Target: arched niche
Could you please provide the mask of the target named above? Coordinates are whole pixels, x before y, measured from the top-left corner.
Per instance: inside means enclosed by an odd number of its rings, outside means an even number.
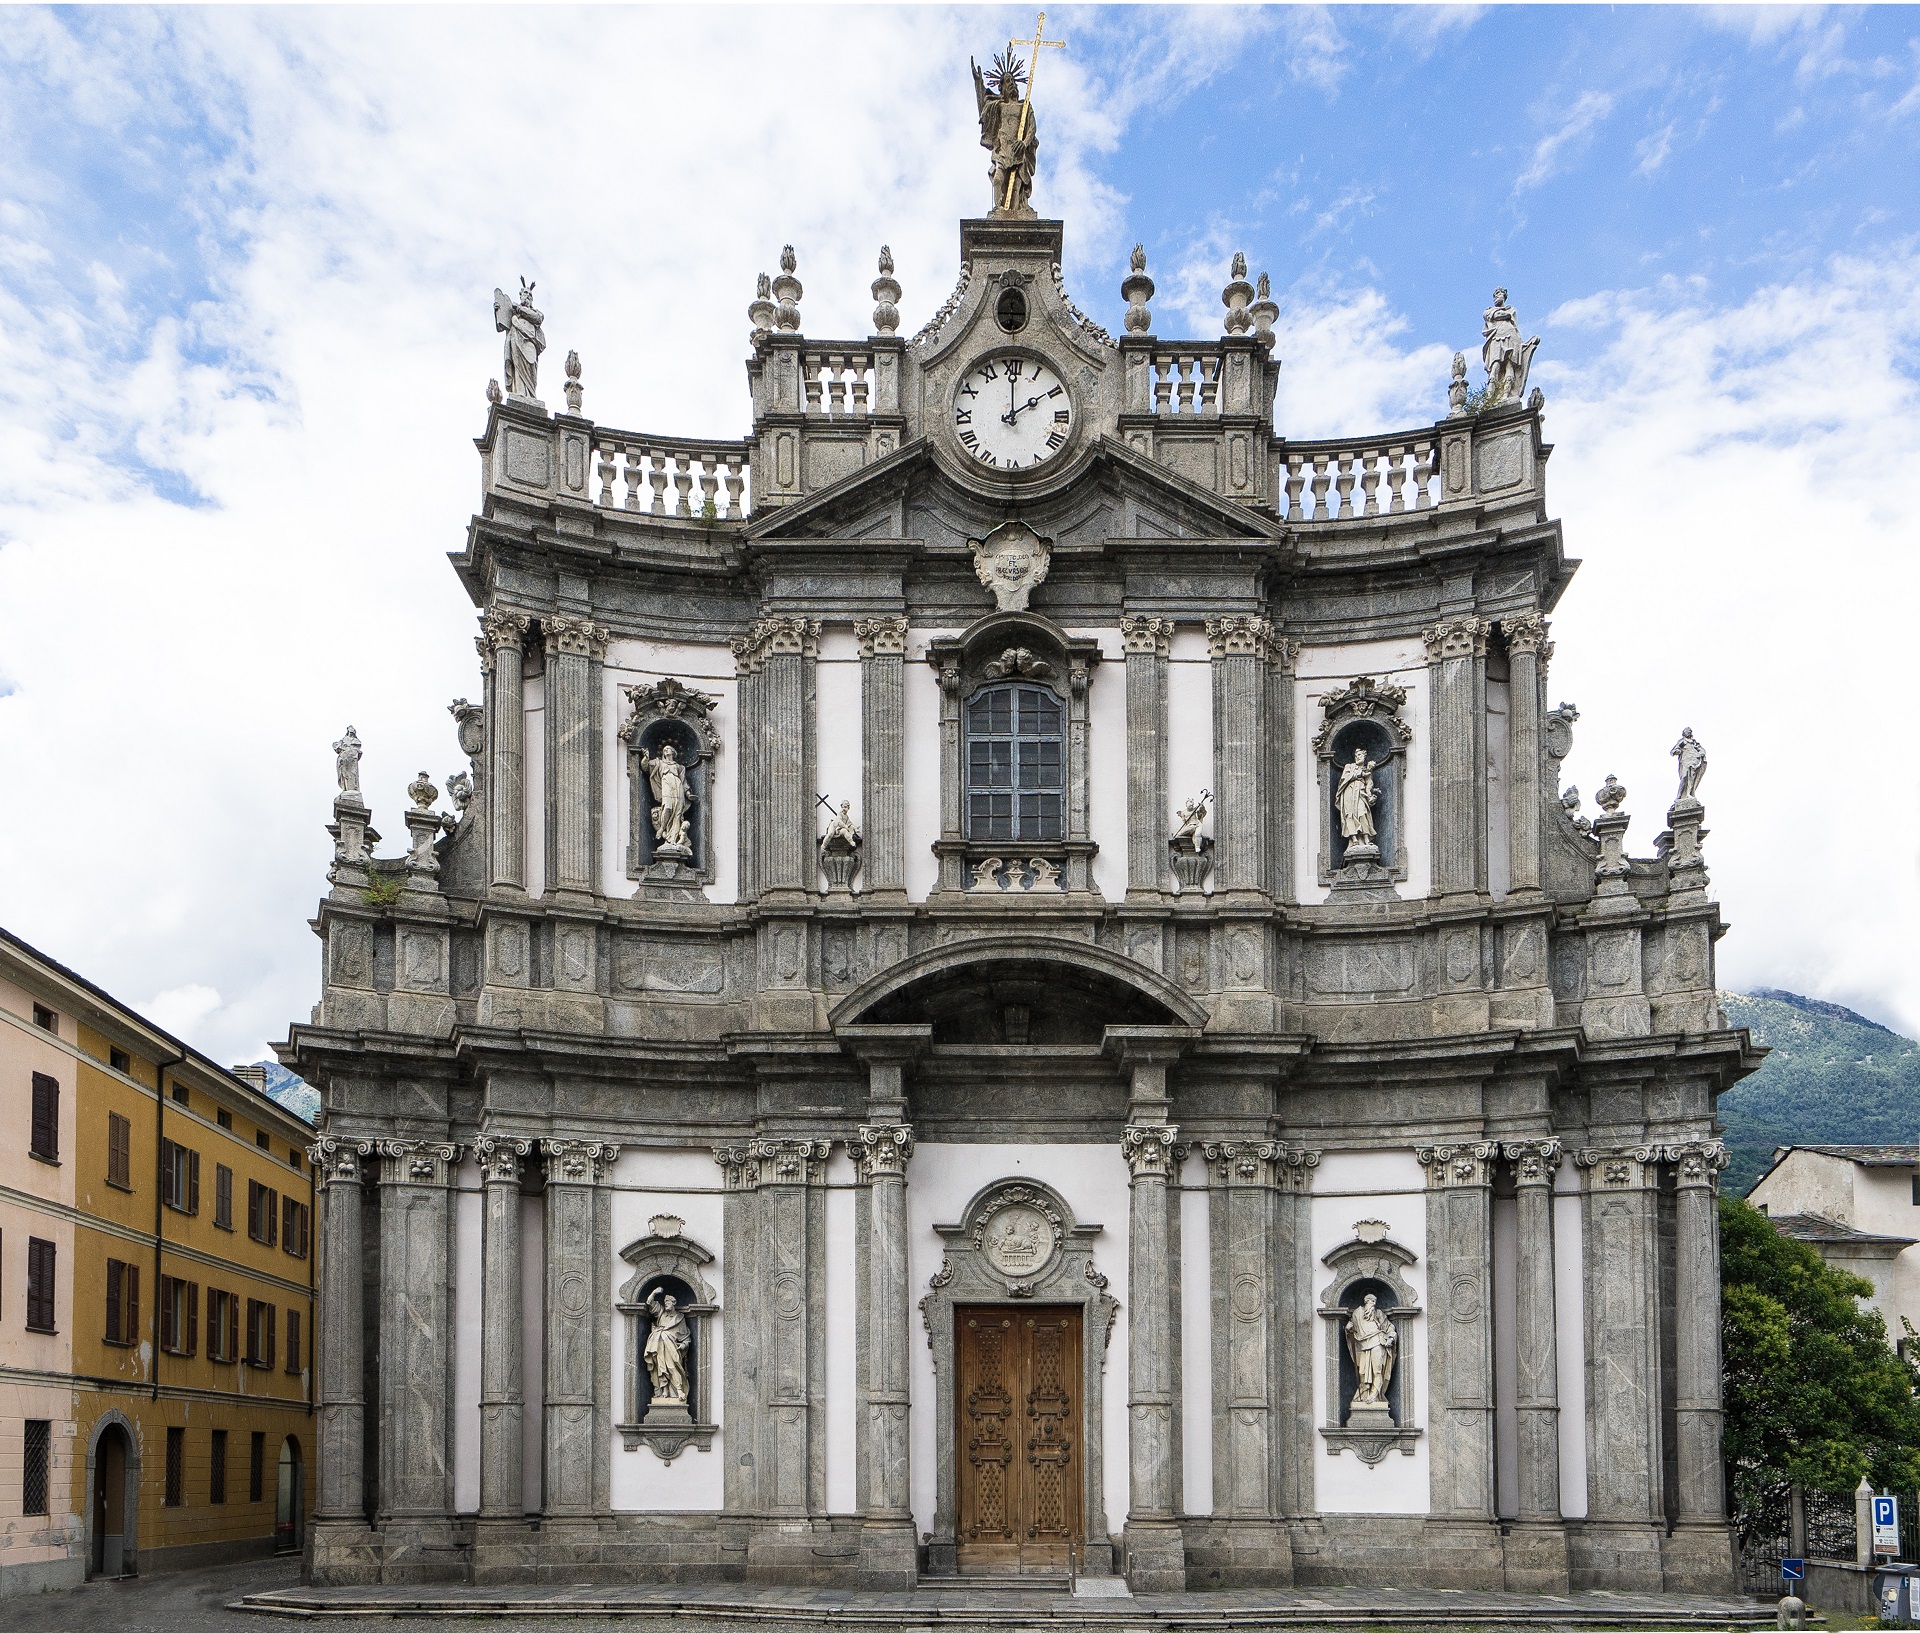
[[[929,642],[928,660],[938,673],[941,692],[941,835],[933,847],[940,861],[939,890],[980,894],[1073,895],[1092,891],[1091,862],[1097,848],[1088,837],[1088,692],[1100,655],[1097,640],[1072,636],[1041,614],[1023,610],[989,613],[957,636]],[[999,832],[994,801],[1003,794],[1008,801],[1008,832]],[[1000,751],[1005,750],[1008,776],[1004,787],[994,780]],[[1058,827],[1047,820],[1048,798],[1058,794]],[[1022,797],[1030,797],[1035,827],[1029,832]],[[1021,787],[1023,764],[1033,771],[1032,786]],[[1057,752],[1057,771],[1046,763]]]
[[[1319,1313],[1326,1331],[1325,1372],[1327,1418],[1320,1431],[1330,1456],[1351,1448],[1371,1468],[1395,1448],[1410,1456],[1422,1432],[1416,1421],[1417,1364],[1414,1349],[1414,1322],[1421,1312],[1418,1295],[1404,1274],[1418,1256],[1386,1237],[1386,1227],[1378,1221],[1360,1221],[1354,1238],[1330,1251],[1321,1260],[1334,1274],[1320,1294]],[[1357,1374],[1347,1341],[1347,1322],[1371,1294],[1378,1310],[1392,1322],[1396,1336],[1395,1357],[1384,1409],[1355,1407]]]
[[[1414,734],[1404,715],[1408,695],[1405,688],[1362,675],[1321,700],[1324,721],[1312,741],[1318,765],[1320,832],[1318,879],[1322,885],[1384,884],[1406,880],[1408,870],[1405,819],[1406,750]],[[1379,797],[1372,807],[1378,858],[1349,856],[1349,843],[1343,836],[1338,799],[1341,773],[1363,750],[1375,767],[1372,780]]]
[[[670,676],[651,684],[623,687],[631,712],[621,734],[627,750],[630,813],[627,873],[645,888],[687,892],[712,882],[715,870],[715,837],[712,830],[714,759],[721,742],[711,717],[719,698],[690,688]],[[678,845],[656,831],[655,767],[669,756],[679,764],[687,795],[685,835]]]
[[[682,1220],[663,1214],[649,1221],[649,1234],[621,1249],[621,1258],[634,1272],[620,1287],[616,1308],[625,1319],[622,1421],[617,1425],[627,1452],[647,1444],[661,1460],[671,1462],[689,1444],[709,1452],[717,1425],[713,1416],[714,1317],[720,1311],[716,1291],[703,1275],[715,1255],[681,1232]],[[691,1337],[686,1357],[690,1388],[687,1408],[655,1407],[644,1353],[657,1316],[654,1295],[660,1295],[660,1310],[669,1296],[687,1322]]]

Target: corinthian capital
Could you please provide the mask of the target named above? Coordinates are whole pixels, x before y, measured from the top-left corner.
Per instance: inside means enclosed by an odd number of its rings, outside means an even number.
[[[755,1138],[748,1143],[747,1154],[758,1166],[758,1183],[800,1184],[819,1183],[824,1179],[825,1164],[831,1150],[831,1139],[823,1137]]]
[[[1166,1179],[1172,1171],[1178,1130],[1170,1125],[1130,1125],[1123,1130],[1122,1151],[1133,1179],[1155,1178]]]
[[[1430,1189],[1447,1189],[1488,1185],[1491,1179],[1490,1164],[1499,1151],[1495,1142],[1470,1142],[1417,1148],[1416,1158],[1427,1171]]]
[[[547,1175],[549,1182],[589,1185],[604,1183],[620,1150],[618,1143],[564,1139],[545,1139],[541,1143],[548,1162]]]
[[[856,1153],[863,1176],[869,1180],[876,1177],[903,1177],[914,1143],[913,1129],[904,1125],[862,1125],[858,1131],[859,1149]]]
[[[520,648],[530,628],[530,619],[524,614],[489,609],[481,616],[482,638],[487,649],[503,647]]]
[[[1129,654],[1147,654],[1162,657],[1167,656],[1175,626],[1172,620],[1158,617],[1135,615],[1124,615],[1120,622],[1123,651]]]
[[[1539,653],[1543,658],[1551,652],[1551,645],[1546,639],[1549,627],[1546,618],[1538,612],[1527,612],[1501,619],[1501,628],[1511,653]]]
[[[455,1143],[398,1139],[384,1139],[372,1143],[374,1152],[384,1160],[382,1182],[389,1184],[448,1185],[462,1148]]]
[[[862,659],[869,659],[879,656],[903,656],[907,629],[907,620],[902,616],[884,616],[856,621],[853,626]]]
[[[549,654],[580,655],[598,659],[604,656],[610,632],[590,619],[556,614],[543,620],[543,631],[546,650]]]
[[[1241,1141],[1237,1142],[1205,1142],[1201,1148],[1205,1160],[1214,1167],[1221,1183],[1259,1184],[1273,1182],[1275,1164],[1284,1159],[1285,1147],[1273,1141]]]
[[[1273,638],[1272,626],[1266,619],[1252,615],[1236,614],[1208,620],[1205,626],[1210,655],[1214,657],[1247,655],[1264,658],[1268,656]]]
[[[1703,1188],[1711,1190],[1717,1188],[1719,1173],[1727,1167],[1730,1160],[1725,1145],[1716,1140],[1690,1142],[1668,1148],[1666,1155],[1676,1166],[1676,1182],[1682,1188]]]
[[[307,1157],[315,1183],[323,1190],[335,1183],[359,1184],[362,1178],[361,1160],[373,1153],[373,1142],[345,1140],[332,1136],[323,1136],[307,1147]]]
[[[1490,626],[1487,621],[1476,616],[1469,615],[1442,620],[1422,632],[1430,661],[1435,661],[1484,655]]]
[[[1651,1146],[1632,1148],[1584,1149],[1574,1152],[1575,1165],[1586,1174],[1589,1190],[1631,1191],[1652,1188],[1657,1181],[1657,1167],[1661,1154],[1660,1148]]]
[[[1551,1186],[1554,1174],[1561,1164],[1562,1150],[1560,1142],[1554,1138],[1506,1143],[1501,1152],[1514,1167],[1516,1184]]]
[[[474,1151],[486,1183],[517,1184],[521,1176],[521,1161],[531,1153],[533,1142],[529,1139],[511,1139],[488,1135],[476,1139]]]

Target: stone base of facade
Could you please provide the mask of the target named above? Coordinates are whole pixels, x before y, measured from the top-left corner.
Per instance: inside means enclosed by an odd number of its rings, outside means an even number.
[[[870,1591],[910,1590],[916,1585],[919,1574],[919,1547],[911,1518],[895,1520],[868,1520],[863,1523],[860,1540],[859,1586]]]
[[[86,1561],[78,1552],[66,1557],[0,1566],[0,1599],[50,1592],[63,1591],[77,1586],[86,1580]]]
[[[1201,1589],[1240,1587],[1292,1586],[1294,1578],[1291,1529],[1285,1524],[1261,1520],[1187,1520],[1184,1524],[1187,1587]]]
[[[1602,1588],[1618,1591],[1659,1593],[1667,1589],[1663,1561],[1664,1528],[1644,1523],[1595,1521],[1587,1520],[1568,1527],[1569,1576],[1573,1589]],[[1721,1587],[1730,1586],[1730,1580],[1722,1580]]]
[[[1187,1585],[1186,1547],[1182,1527],[1177,1521],[1130,1521],[1124,1527],[1125,1575],[1129,1589],[1135,1593],[1183,1591]]]
[[[1505,1559],[1505,1586],[1507,1591],[1522,1593],[1566,1593],[1571,1585],[1568,1542],[1565,1525],[1558,1522],[1530,1522],[1514,1521],[1507,1525],[1502,1539]]]
[[[1732,1530],[1729,1526],[1682,1525],[1662,1540],[1662,1564],[1665,1590],[1674,1593],[1707,1594],[1731,1591],[1736,1583],[1736,1565]]]
[[[303,1581],[320,1586],[365,1586],[383,1581],[384,1542],[382,1534],[361,1521],[315,1520],[309,1529],[302,1572]]]

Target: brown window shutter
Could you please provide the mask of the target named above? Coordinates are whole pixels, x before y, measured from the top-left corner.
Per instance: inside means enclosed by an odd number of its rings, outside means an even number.
[[[58,1117],[59,1085],[56,1079],[46,1074],[32,1073],[32,1106],[31,1149],[34,1154],[50,1159],[58,1158]]]
[[[228,1301],[228,1332],[227,1355],[230,1360],[238,1353],[239,1339],[239,1297],[230,1295]]]
[[[174,1315],[174,1278],[163,1275],[159,1279],[160,1346],[163,1351],[172,1351],[176,1346]]]
[[[278,1237],[277,1193],[271,1189],[265,1191],[265,1202],[266,1240],[268,1245],[275,1245]]]
[[[277,1305],[267,1304],[264,1311],[265,1323],[264,1342],[262,1346],[261,1359],[264,1367],[271,1368],[278,1353],[277,1342]]]
[[[197,1215],[199,1203],[200,1155],[197,1151],[188,1151],[187,1213]]]
[[[138,1341],[140,1328],[139,1267],[129,1263],[125,1268],[124,1281],[126,1296],[126,1310],[124,1324],[124,1341],[131,1344]]]
[[[200,1284],[189,1282],[187,1286],[186,1304],[186,1338],[184,1350],[189,1357],[197,1354],[198,1321]]]
[[[123,1341],[120,1329],[121,1303],[123,1292],[123,1276],[125,1267],[121,1261],[109,1259],[107,1263],[106,1287],[105,1340],[116,1343]]]

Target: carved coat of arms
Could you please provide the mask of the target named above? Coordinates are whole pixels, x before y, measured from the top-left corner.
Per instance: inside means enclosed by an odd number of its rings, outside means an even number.
[[[1046,579],[1050,565],[1051,544],[1021,522],[1006,522],[981,539],[969,540],[980,582],[993,594],[999,611],[1026,611],[1031,593]]]

